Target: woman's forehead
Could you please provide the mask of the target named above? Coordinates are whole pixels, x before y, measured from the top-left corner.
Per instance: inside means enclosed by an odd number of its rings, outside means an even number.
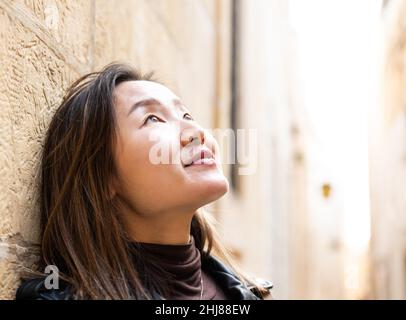
[[[162,102],[164,104],[174,99],[178,98],[170,89],[163,85],[157,82],[141,80],[135,81],[126,81],[121,83],[115,88],[114,93],[119,102],[125,102],[129,100],[132,102],[139,99],[152,98]]]

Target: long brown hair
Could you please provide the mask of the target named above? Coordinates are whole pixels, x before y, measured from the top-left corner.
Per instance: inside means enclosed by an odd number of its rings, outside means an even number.
[[[144,75],[128,65],[116,63],[109,65],[99,72],[93,72],[82,77],[72,84],[50,123],[45,139],[40,169],[39,198],[41,221],[41,269],[48,265],[56,265],[59,269],[61,278],[69,283],[74,289],[75,297],[79,299],[112,299],[151,298],[150,288],[146,288],[134,263],[134,257],[141,259],[143,255],[142,248],[133,245],[127,235],[120,220],[120,207],[114,198],[110,197],[109,183],[117,173],[113,159],[116,124],[114,108],[114,89],[121,82],[133,80],[154,80],[151,73]],[[245,283],[253,283],[238,272],[225,247],[221,244],[211,223],[203,211],[198,210],[192,220],[191,232],[202,255],[214,253],[238,274]],[[157,291],[161,293],[167,292],[164,279],[157,277],[151,285]],[[260,292],[264,292],[261,287],[257,286]]]

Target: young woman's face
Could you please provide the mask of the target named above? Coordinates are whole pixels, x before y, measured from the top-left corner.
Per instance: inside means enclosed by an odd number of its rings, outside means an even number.
[[[192,117],[191,113],[182,103],[176,95],[163,85],[150,81],[127,81],[118,85],[115,89],[115,108],[117,120],[117,142],[115,150],[115,161],[119,176],[115,186],[115,191],[137,214],[149,216],[167,211],[176,212],[192,211],[217,199],[228,191],[228,183],[222,172],[217,143],[212,135],[203,129]]]

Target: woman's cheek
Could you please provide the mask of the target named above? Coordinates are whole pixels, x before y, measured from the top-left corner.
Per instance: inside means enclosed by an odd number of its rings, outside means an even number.
[[[175,132],[168,126],[161,129],[156,129],[148,132],[148,136],[144,137],[145,143],[143,147],[143,153],[147,154],[148,159],[149,163],[153,165],[166,164],[173,164],[178,162],[177,159],[179,156],[179,147],[180,143],[177,137]]]
[[[172,140],[170,135],[166,132],[156,130],[153,132],[146,130],[137,134],[134,138],[131,145],[131,154],[128,158],[127,162],[131,169],[132,173],[131,175],[132,185],[140,187],[141,191],[144,187],[148,190],[159,181],[164,181],[171,177],[168,176],[168,166],[171,156],[169,147]]]

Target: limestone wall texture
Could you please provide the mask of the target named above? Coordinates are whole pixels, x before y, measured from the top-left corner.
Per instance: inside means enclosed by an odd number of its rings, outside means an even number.
[[[156,76],[173,89],[197,115],[202,124],[210,128],[215,123],[224,122],[228,104],[227,51],[229,36],[228,25],[230,1],[203,0],[199,1],[177,0],[83,0],[79,1],[67,0],[0,0],[0,7],[0,182],[0,299],[13,299],[22,266],[30,266],[35,263],[36,255],[34,244],[38,242],[38,215],[35,202],[35,178],[43,137],[54,110],[60,101],[67,86],[80,75],[99,68],[113,61],[125,61],[133,64],[143,71],[156,70]]]

